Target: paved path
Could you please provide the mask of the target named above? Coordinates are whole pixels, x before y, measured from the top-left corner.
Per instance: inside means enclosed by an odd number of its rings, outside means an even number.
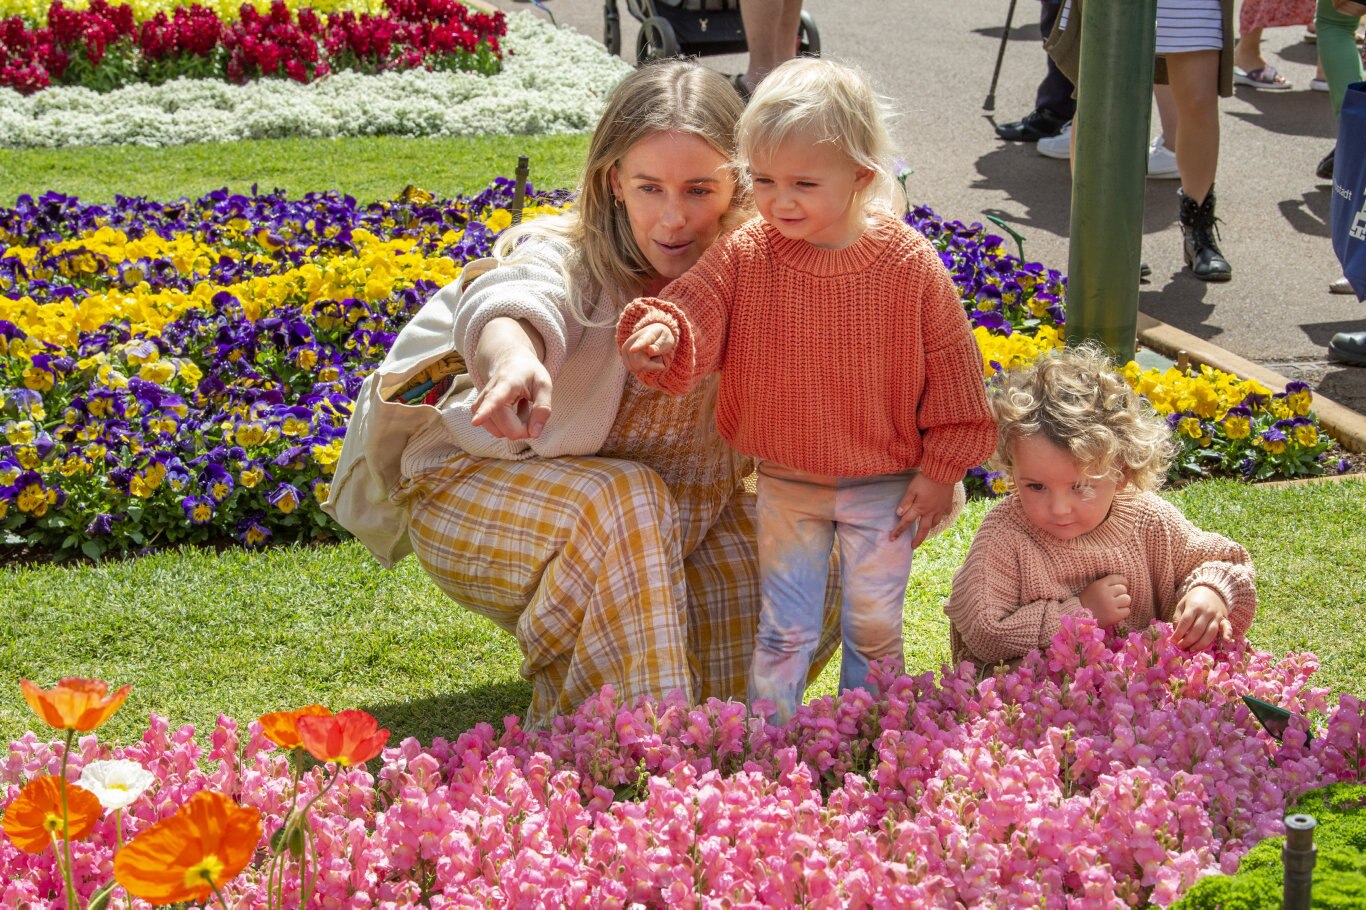
[[[1366,330],[1366,306],[1350,296],[1330,295],[1326,286],[1340,272],[1328,236],[1329,184],[1314,177],[1315,163],[1333,146],[1335,133],[1327,93],[1308,91],[1316,50],[1301,40],[1302,27],[1267,30],[1263,53],[1296,85],[1293,91],[1272,93],[1241,88],[1221,105],[1223,146],[1217,184],[1223,250],[1235,269],[1235,279],[1224,285],[1204,284],[1183,271],[1175,180],[1149,180],[1146,200],[1144,254],[1154,273],[1140,295],[1141,311],[1288,377],[1306,380],[1324,395],[1366,414],[1366,371],[1327,363],[1324,347],[1334,332]],[[913,171],[911,197],[946,216],[970,222],[989,214],[1004,218],[1026,237],[1027,257],[1066,270],[1071,181],[1066,163],[1040,157],[1032,145],[1000,142],[982,109],[1006,16],[1007,0],[805,0],[818,26],[824,54],[862,67],[901,113],[892,131]],[[1019,0],[996,96],[995,118],[1012,121],[1032,108],[1034,90],[1044,68],[1035,1]],[[602,40],[602,0],[544,0],[559,22]],[[632,54],[638,25],[620,0],[624,54]],[[710,56],[703,61],[728,74],[744,68],[743,56]],[[492,0],[503,10],[534,10],[521,0]]]

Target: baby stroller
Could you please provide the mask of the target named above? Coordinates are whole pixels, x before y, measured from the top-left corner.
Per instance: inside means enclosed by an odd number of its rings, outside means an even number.
[[[740,0],[626,0],[627,11],[641,24],[636,43],[636,64],[640,65],[652,60],[678,56],[697,56],[744,53],[747,47],[739,6]],[[621,31],[617,0],[604,0],[604,44],[613,55],[621,52]],[[820,56],[820,42],[818,30],[810,14],[802,10],[797,37],[799,55]]]

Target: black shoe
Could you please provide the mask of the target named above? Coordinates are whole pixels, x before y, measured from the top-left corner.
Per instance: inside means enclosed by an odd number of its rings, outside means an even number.
[[[1140,261],[1140,279],[1146,279],[1150,277],[1152,273],[1151,265],[1145,261]]]
[[[1357,366],[1366,366],[1366,332],[1357,332],[1353,333],[1337,333],[1330,341],[1328,347],[1329,359]]]
[[[1318,162],[1315,173],[1318,178],[1325,180],[1332,180],[1334,171],[1335,148]]]
[[[1197,278],[1203,281],[1221,282],[1230,280],[1232,276],[1231,266],[1223,256],[1216,243],[1218,219],[1214,216],[1215,196],[1212,186],[1205,199],[1198,204],[1179,189],[1180,207],[1179,218],[1183,235],[1183,252],[1185,261]]]
[[[1010,141],[1037,142],[1041,138],[1056,136],[1070,120],[1059,116],[1043,108],[1039,108],[1026,115],[1022,120],[1010,123],[995,125],[995,133],[1002,139]]]

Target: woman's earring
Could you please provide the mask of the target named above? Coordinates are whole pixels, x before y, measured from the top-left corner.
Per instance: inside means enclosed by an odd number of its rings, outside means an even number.
[[[622,199],[614,194],[612,194],[613,205],[618,208],[624,208],[624,203]]]

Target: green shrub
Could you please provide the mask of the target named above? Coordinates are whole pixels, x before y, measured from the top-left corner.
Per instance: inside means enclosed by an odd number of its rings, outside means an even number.
[[[1294,806],[1294,811],[1313,816],[1318,824],[1315,830],[1317,859],[1313,875],[1312,908],[1331,910],[1366,907],[1366,784],[1336,784],[1306,793]],[[1213,876],[1201,879],[1173,906],[1173,910],[1281,910],[1284,878],[1281,856],[1285,837],[1278,836],[1264,840],[1245,855],[1234,876]]]

